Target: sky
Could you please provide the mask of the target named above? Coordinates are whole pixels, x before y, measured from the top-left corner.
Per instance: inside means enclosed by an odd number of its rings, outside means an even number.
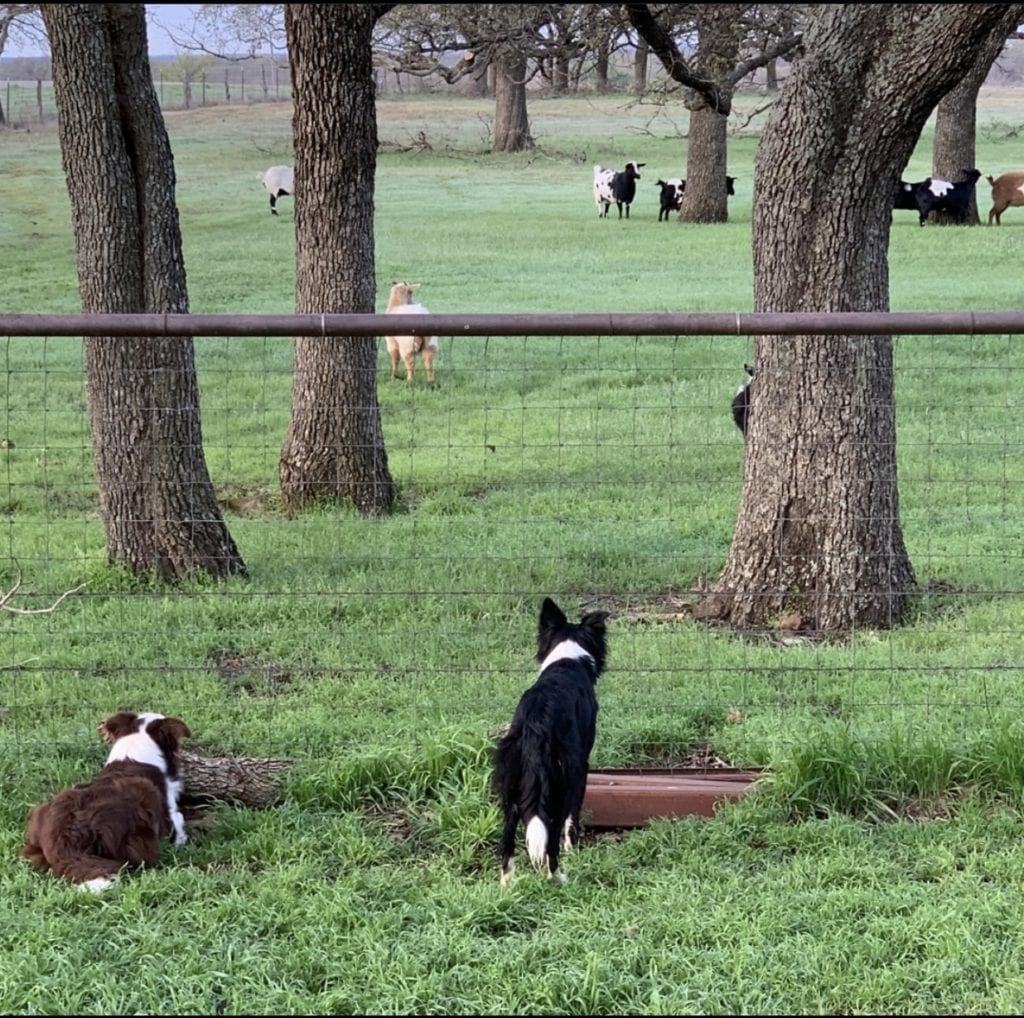
[[[179,51],[161,26],[180,29],[191,23],[192,4],[146,4],[149,51],[151,56],[173,55]],[[35,44],[13,39],[4,48],[3,56],[9,57],[42,55],[43,51]]]

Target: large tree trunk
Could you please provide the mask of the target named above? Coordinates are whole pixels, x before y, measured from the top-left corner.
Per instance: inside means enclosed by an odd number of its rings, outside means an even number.
[[[72,210],[78,275],[83,311],[97,313],[188,312],[188,306],[170,146],[152,83],[147,53],[144,7],[140,4],[65,4],[41,6],[51,46],[61,148]],[[220,513],[204,459],[192,337],[89,337],[84,345],[89,414],[109,560],[171,579],[199,570],[219,578],[246,571]]]
[[[1024,5],[950,4],[942,5],[842,5],[823,7],[805,39],[807,56],[795,65],[763,134],[756,161],[753,235],[756,311],[885,311],[888,307],[887,254],[892,194],[930,110],[967,68],[977,48],[997,25],[1013,26],[1024,14]],[[758,337],[741,506],[732,548],[714,590],[697,612],[741,626],[769,624],[778,613],[798,613],[806,626],[828,631],[893,626],[905,619],[914,578],[899,522],[891,341],[889,337]]]
[[[679,218],[681,222],[707,223],[728,221],[728,210],[726,198],[727,124],[728,109],[715,109],[699,96],[689,103],[690,112],[687,153],[686,190]],[[738,22],[744,11],[741,5],[715,5],[695,6],[698,45],[695,63],[695,71],[718,84],[721,91],[731,97],[732,85],[728,83],[736,63],[742,32]]]
[[[293,138],[295,151],[296,313],[373,313],[375,303],[373,203],[377,140],[371,44],[373,26],[387,6],[362,4],[287,4],[285,14],[294,98]],[[376,338],[357,336],[333,338],[313,337],[296,338],[291,419],[281,454],[279,472],[283,502],[290,512],[323,500],[348,499],[365,515],[390,512],[395,494],[384,443],[376,385]]]
[[[727,140],[727,118],[701,103],[698,108],[691,110],[688,135],[686,185],[679,217],[680,222],[703,223],[727,222],[728,217],[726,182]]]
[[[563,95],[569,90],[570,72],[570,62],[568,56],[562,55],[556,55],[552,61],[552,93],[559,95]]]
[[[496,113],[493,152],[516,152],[531,149],[535,146],[529,130],[525,84],[527,71],[526,59],[513,49],[499,51],[494,61]]]
[[[976,166],[976,110],[978,94],[994,62],[1005,45],[1006,35],[1000,30],[991,34],[984,46],[980,48],[971,67],[961,81],[941,99],[937,107],[933,151],[933,176],[940,179],[955,181],[963,179],[965,172]],[[970,225],[980,225],[975,187],[972,191],[966,222]],[[933,222],[943,225],[959,222],[947,213],[935,212],[930,217]]]

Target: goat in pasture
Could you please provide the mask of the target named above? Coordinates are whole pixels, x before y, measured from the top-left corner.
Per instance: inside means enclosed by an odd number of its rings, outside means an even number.
[[[272,166],[267,170],[258,174],[259,178],[269,194],[269,201],[272,214],[277,215],[276,202],[278,197],[294,194],[294,171],[292,166]]]
[[[994,217],[996,225],[1001,225],[1000,216],[1008,207],[1024,205],[1024,171],[1009,171],[994,179],[991,175],[986,177],[992,188],[992,199],[993,205],[988,216],[988,224],[991,225]]]
[[[962,223],[966,221],[971,196],[977,181],[981,175],[979,169],[964,170],[965,176],[963,180],[952,182],[930,177],[916,183],[901,181],[894,196],[893,209],[916,209],[919,214],[919,222],[922,227],[932,211],[946,212]]]
[[[438,347],[437,336],[397,335],[390,335],[385,338],[391,362],[391,377],[396,380],[400,356],[405,365],[407,383],[413,383],[415,374],[415,356],[420,353],[426,371],[428,383],[434,385],[434,362]],[[397,281],[391,288],[386,314],[406,314],[423,315],[429,313],[426,307],[413,301],[412,294],[420,284],[411,284]]]
[[[686,186],[685,178],[671,178],[667,181],[659,179],[656,183],[660,188],[660,208],[658,221],[668,221],[670,212],[677,212],[681,209]],[[734,189],[735,177],[726,176],[726,195],[732,197],[735,193]]]
[[[754,379],[754,370],[749,364],[744,364],[744,368],[749,377],[738,389],[731,402],[731,411],[735,423],[745,438],[747,430],[750,412],[751,386]]]
[[[604,168],[598,165],[594,167],[593,189],[595,202],[600,217],[607,217],[611,203],[617,204],[620,220],[624,209],[628,220],[630,203],[634,200],[636,189],[636,180],[641,178],[640,169],[647,164],[630,161],[622,172]]]

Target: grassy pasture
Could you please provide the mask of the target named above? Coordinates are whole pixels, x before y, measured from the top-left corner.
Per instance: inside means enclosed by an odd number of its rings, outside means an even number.
[[[751,347],[741,339],[442,339],[438,389],[388,382],[381,351],[383,424],[403,506],[391,520],[367,521],[338,506],[287,521],[278,508],[275,466],[289,411],[290,343],[264,339],[197,339],[207,461],[251,578],[165,589],[108,570],[97,516],[78,341],[0,339],[0,434],[14,444],[0,453],[0,589],[25,575],[20,607],[44,607],[70,586],[89,584],[52,615],[0,617],[0,1009],[7,1013],[596,1013],[1019,1012],[1024,999],[1021,954],[1022,633],[1019,372],[1013,337],[907,337],[896,341],[901,512],[922,591],[914,623],[895,633],[861,632],[839,647],[734,637],[665,615],[723,563],[738,502],[743,446],[726,410]],[[376,222],[380,308],[390,279],[413,278],[434,312],[744,310],[751,308],[750,218],[757,121],[730,142],[730,172],[739,178],[726,226],[657,224],[657,178],[683,173],[685,116],[611,98],[534,101],[530,112],[539,150],[511,157],[487,154],[488,103],[419,96],[381,100]],[[706,741],[733,763],[773,768],[774,787],[706,823],[680,823],[593,841],[570,865],[570,885],[555,889],[527,875],[501,893],[492,852],[498,821],[485,793],[489,741],[530,679],[536,610],[544,593],[566,606],[612,605],[611,664],[602,688],[596,766],[677,760]],[[189,846],[98,900],[36,877],[17,856],[29,805],[102,763],[95,723],[121,705],[181,714],[204,751],[284,755],[295,761],[283,805],[263,814],[219,808]],[[276,104],[169,113],[193,311],[281,312],[293,308],[294,246],[290,198],[272,218],[256,171],[291,159],[289,108]],[[0,134],[2,311],[67,313],[78,309],[68,208],[54,130]],[[915,213],[896,213],[889,258],[894,310],[991,309],[1019,307],[1024,212],[1009,210],[1000,229],[918,229]],[[1024,98],[1010,90],[986,92],[979,117],[979,167],[987,174],[1024,166]],[[591,166],[647,162],[630,222],[598,221],[590,195]],[[906,177],[928,175],[927,132]]]

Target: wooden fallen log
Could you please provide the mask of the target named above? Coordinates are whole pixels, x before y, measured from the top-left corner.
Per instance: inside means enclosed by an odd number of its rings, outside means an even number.
[[[183,750],[179,754],[179,762],[184,783],[183,803],[187,805],[208,804],[210,799],[253,808],[267,808],[280,800],[282,775],[291,765],[291,761],[283,759],[244,757],[210,757]]]

